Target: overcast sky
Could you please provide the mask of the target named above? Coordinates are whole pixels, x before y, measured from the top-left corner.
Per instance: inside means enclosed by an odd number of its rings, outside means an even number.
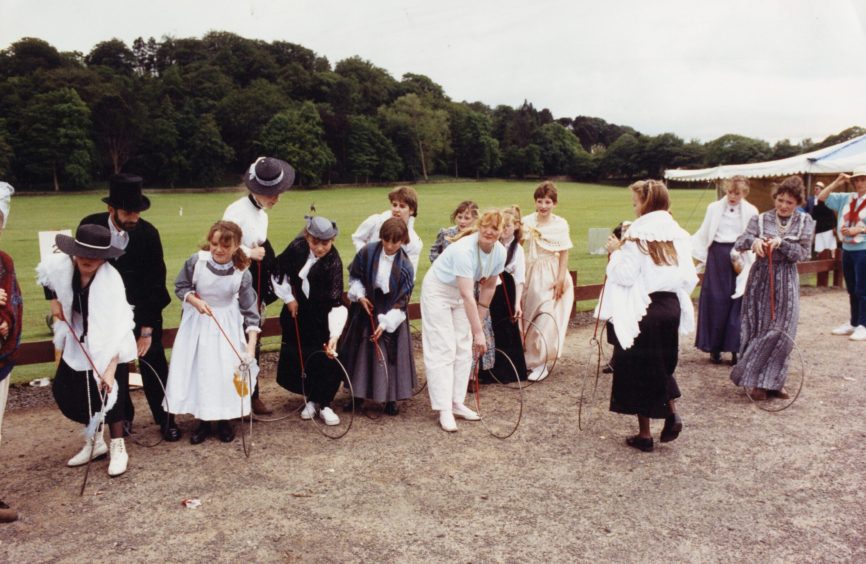
[[[303,45],[334,62],[356,54],[389,71],[397,80],[406,72],[425,74],[441,85],[452,99],[516,106],[529,99],[538,109],[548,107],[556,117],[592,115],[651,134],[671,131],[682,137],[707,141],[726,133],[737,133],[769,140],[812,138],[817,140],[853,125],[866,126],[866,0],[729,0],[712,2],[700,0],[479,0],[72,0],[0,0],[0,49],[25,36],[42,38],[61,50],[89,51],[97,42],[116,37],[130,45],[134,37],[199,37],[214,29],[268,41],[285,40]]]

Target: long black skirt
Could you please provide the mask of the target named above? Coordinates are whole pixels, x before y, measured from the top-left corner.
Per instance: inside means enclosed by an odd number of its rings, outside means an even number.
[[[354,397],[380,402],[402,400],[412,397],[417,380],[412,340],[407,318],[393,333],[384,332],[377,343],[385,362],[383,366],[377,350],[370,340],[372,328],[369,316],[360,304],[355,303],[350,308],[348,325],[344,334],[340,350],[340,357],[350,375]],[[376,290],[374,298],[374,316],[386,312],[385,297],[380,290]]]
[[[740,339],[741,311],[742,298],[731,299],[736,289],[736,273],[731,265],[730,254],[734,244],[713,242],[709,248],[699,301],[695,347],[705,352],[728,352],[735,353],[739,351]]]
[[[327,311],[317,309],[301,297],[299,301],[298,320],[301,348],[300,353],[298,347],[298,333],[295,329],[295,323],[287,308],[283,307],[280,316],[280,322],[282,330],[282,341],[277,370],[277,383],[285,389],[298,394],[305,394],[307,400],[317,403],[324,407],[329,405],[338,391],[342,378],[341,370],[335,361],[329,359],[323,354],[313,354],[322,350],[329,337],[327,322]]]
[[[96,381],[88,372],[73,370],[66,362],[61,359],[53,382],[52,391],[59,408],[63,415],[72,420],[85,425],[89,423],[91,416],[101,410],[102,405]],[[110,424],[126,420],[126,407],[128,399],[128,390],[129,368],[128,364],[124,363],[117,366],[115,374],[115,384],[118,388],[118,397],[115,405],[106,414],[106,422]],[[90,401],[88,405],[88,378],[89,380]]]
[[[504,357],[500,354],[496,354],[494,365],[491,370],[496,380],[500,382],[515,382],[515,368],[521,380],[525,379],[527,371],[519,322],[514,321],[515,286],[513,277],[505,272],[502,277],[503,283],[497,286],[489,310],[494,334],[495,346],[509,356],[513,365]]]
[[[680,315],[680,305],[675,292],[657,292],[650,295],[651,301],[646,314],[639,323],[639,334],[630,348],[624,351],[615,336],[615,331],[610,332],[614,342],[613,365],[614,371],[610,404],[610,410],[618,413],[636,415],[652,418],[665,418],[670,414],[668,402],[681,396],[674,374],[678,359],[678,335]]]

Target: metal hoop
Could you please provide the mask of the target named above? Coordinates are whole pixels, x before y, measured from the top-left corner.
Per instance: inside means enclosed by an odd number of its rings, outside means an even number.
[[[599,379],[602,369],[603,348],[602,344],[608,324],[604,324],[599,334],[598,338],[592,337],[589,342],[590,352],[587,358],[583,361],[578,411],[578,428],[582,431],[589,428],[592,412],[595,405]]]
[[[494,429],[490,420],[490,416],[485,417],[485,413],[482,408],[479,377],[480,358],[476,357],[473,361],[473,368],[471,374],[471,380],[475,388],[474,392],[476,408],[481,419],[482,424],[489,434],[499,439],[506,439],[512,436],[517,430],[522,420],[523,410],[523,386],[521,386],[521,380],[517,369],[509,355],[499,348],[494,348],[495,352],[502,355],[507,360],[513,371],[515,376],[516,388],[499,381],[492,371],[488,371],[493,378],[506,389],[512,390],[517,389],[518,405],[517,417],[513,424],[507,423],[508,426],[503,430]],[[493,386],[487,385],[488,390]]]
[[[790,365],[790,357],[796,354],[799,360],[801,378],[794,394],[784,403],[780,407],[772,408],[768,407],[770,400],[757,401],[748,393],[748,389],[744,387],[745,394],[754,405],[763,411],[773,413],[784,411],[793,405],[801,394],[806,379],[805,362],[801,352],[794,339],[786,332],[775,329],[770,329],[767,334],[775,332],[782,335],[790,341],[792,348],[789,354],[789,367]]]
[[[323,425],[316,420],[316,414],[310,419],[322,435],[334,440],[342,438],[348,433],[352,426],[354,420],[355,410],[354,394],[350,378],[346,369],[342,362],[336,356],[332,358],[328,357],[324,350],[317,350],[310,354],[305,361],[304,366],[308,365],[310,360],[319,355],[324,355],[326,359],[337,363],[344,376],[343,383],[348,388],[352,411],[348,412],[349,417],[349,421],[345,428],[333,434],[326,431],[332,426]],[[309,401],[306,391],[306,369],[301,375],[302,393],[305,405]]]
[[[387,397],[389,392],[390,381],[387,358],[385,351],[383,351],[384,343],[373,341],[371,337],[369,341],[372,346],[377,365],[384,371],[386,398],[386,402],[388,401]],[[362,411],[367,418],[371,420],[377,420],[382,417],[383,413],[379,412],[374,416],[371,411],[367,407],[368,402],[366,399],[361,408]]]
[[[159,426],[160,430],[159,437],[156,442],[148,444],[138,440],[130,427],[129,438],[137,445],[146,448],[153,448],[164,442],[164,434],[168,424],[168,416],[170,412],[165,386],[159,377],[157,372],[153,366],[143,358],[139,357],[138,359],[139,365],[139,370],[142,363],[151,371],[154,379],[158,382],[163,393],[163,397],[166,404],[166,420]],[[143,371],[142,373],[142,379],[144,376]]]
[[[239,368],[243,379],[250,396],[250,413],[246,416],[249,423],[249,440],[247,440],[247,433],[244,432],[244,395],[241,396],[241,445],[244,450],[244,456],[249,457],[253,450],[253,407],[252,403],[253,385],[253,377],[248,364],[242,364]]]

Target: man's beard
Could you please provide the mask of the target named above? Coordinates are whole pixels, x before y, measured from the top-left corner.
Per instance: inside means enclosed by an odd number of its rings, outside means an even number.
[[[123,230],[128,232],[136,229],[139,221],[130,221],[122,222],[119,218],[118,214],[115,211],[114,218],[114,222],[116,226]]]

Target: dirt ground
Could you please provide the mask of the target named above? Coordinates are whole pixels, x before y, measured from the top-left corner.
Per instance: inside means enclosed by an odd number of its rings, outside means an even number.
[[[47,390],[14,389],[3,427],[1,497],[21,512],[19,522],[0,526],[0,560],[7,562],[147,561],[378,562],[672,561],[863,562],[866,558],[866,478],[864,467],[866,376],[862,363],[866,345],[829,335],[829,328],[844,320],[848,297],[841,290],[805,289],[797,345],[805,360],[805,384],[797,403],[779,414],[760,411],[728,380],[729,366],[713,365],[684,338],[677,376],[684,395],[679,405],[686,427],[678,440],[645,454],[624,446],[624,438],[637,431],[635,418],[608,413],[609,377],[604,375],[591,430],[578,431],[578,406],[581,369],[594,327],[584,314],[569,331],[566,352],[552,377],[525,390],[525,415],[517,434],[505,441],[491,437],[480,423],[459,422],[460,432],[451,435],[439,430],[425,393],[405,403],[399,416],[371,420],[359,415],[346,438],[334,442],[295,416],[280,423],[256,423],[253,456],[244,459],[240,437],[228,446],[213,439],[195,447],[188,444],[189,422],[183,422],[183,440],[147,449],[128,442],[130,471],[112,480],[106,474],[107,460],[94,462],[84,497],[78,496],[84,470],[65,468],[65,461],[81,447],[80,428],[63,418],[48,398]],[[280,409],[300,404],[274,384],[272,369],[263,380],[265,399]],[[139,433],[154,439],[156,426],[141,424],[148,410],[141,392],[135,392]],[[183,498],[200,498],[202,506],[194,510],[180,506]],[[790,384],[804,373],[795,367]]]

